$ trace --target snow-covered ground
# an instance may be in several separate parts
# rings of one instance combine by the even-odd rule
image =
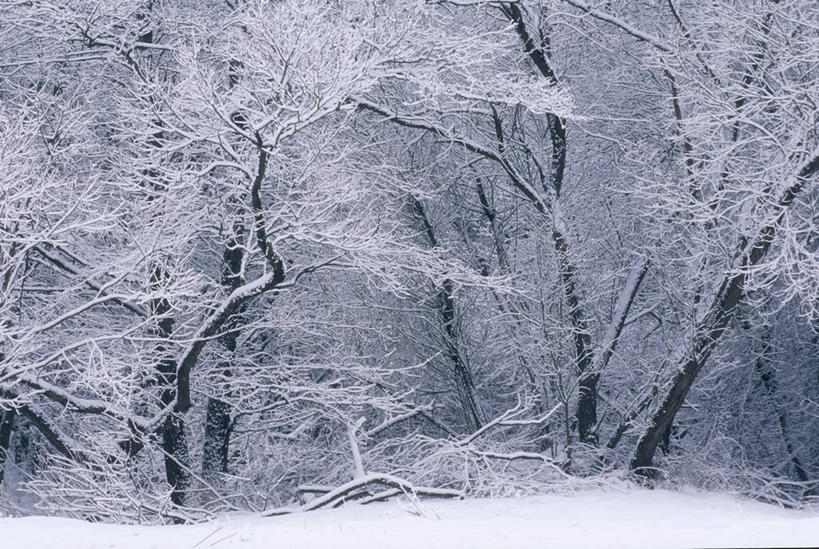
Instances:
[[[194,526],[121,526],[87,523],[75,520],[41,517],[0,519],[0,547],[13,549],[74,548],[176,549],[233,548],[295,549],[374,548],[451,549],[462,548],[588,548],[777,547],[819,546],[819,513],[792,511],[723,495],[634,490],[618,491],[587,491],[568,496],[544,496],[509,499],[423,502],[419,505],[400,501],[266,518],[255,516],[236,516]]]

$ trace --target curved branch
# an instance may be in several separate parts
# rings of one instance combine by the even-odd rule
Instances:
[[[191,342],[182,354],[178,361],[177,382],[177,394],[173,409],[177,412],[186,412],[192,404],[190,393],[190,379],[191,371],[201,353],[208,341],[218,335],[227,321],[244,303],[253,298],[277,287],[284,280],[281,271],[274,270],[249,283],[245,284],[234,290],[206,320],[193,337]]]

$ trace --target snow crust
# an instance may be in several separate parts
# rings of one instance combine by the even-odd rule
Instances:
[[[623,491],[586,491],[567,496],[553,495],[508,499],[412,502],[406,500],[266,518],[248,515],[227,517],[203,524],[188,526],[125,526],[89,523],[70,519],[39,517],[0,519],[0,546],[17,549],[54,547],[84,549],[283,548],[427,549],[486,548],[591,548],[784,547],[819,547],[819,513],[789,510],[725,495],[638,490]]]

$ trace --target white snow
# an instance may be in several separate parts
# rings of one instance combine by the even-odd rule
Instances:
[[[40,517],[0,519],[0,547],[16,548],[177,549],[197,548],[332,549],[406,548],[411,549],[593,548],[776,547],[798,547],[819,546],[819,513],[789,510],[723,495],[630,489],[621,491],[586,491],[567,496],[543,496],[508,499],[422,502],[417,506],[407,500],[273,517],[233,516],[194,526],[122,526],[90,523],[67,519]]]

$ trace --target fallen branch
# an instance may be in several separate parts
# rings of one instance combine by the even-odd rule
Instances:
[[[347,483],[295,509],[275,509],[262,513],[266,517],[315,510],[326,507],[336,507],[348,500],[366,498],[365,503],[384,500],[402,493],[435,498],[451,498],[462,499],[464,496],[463,492],[457,490],[426,487],[417,487],[406,481],[392,475],[375,473],[371,473]],[[382,486],[393,489],[374,494],[363,491],[373,486]]]

